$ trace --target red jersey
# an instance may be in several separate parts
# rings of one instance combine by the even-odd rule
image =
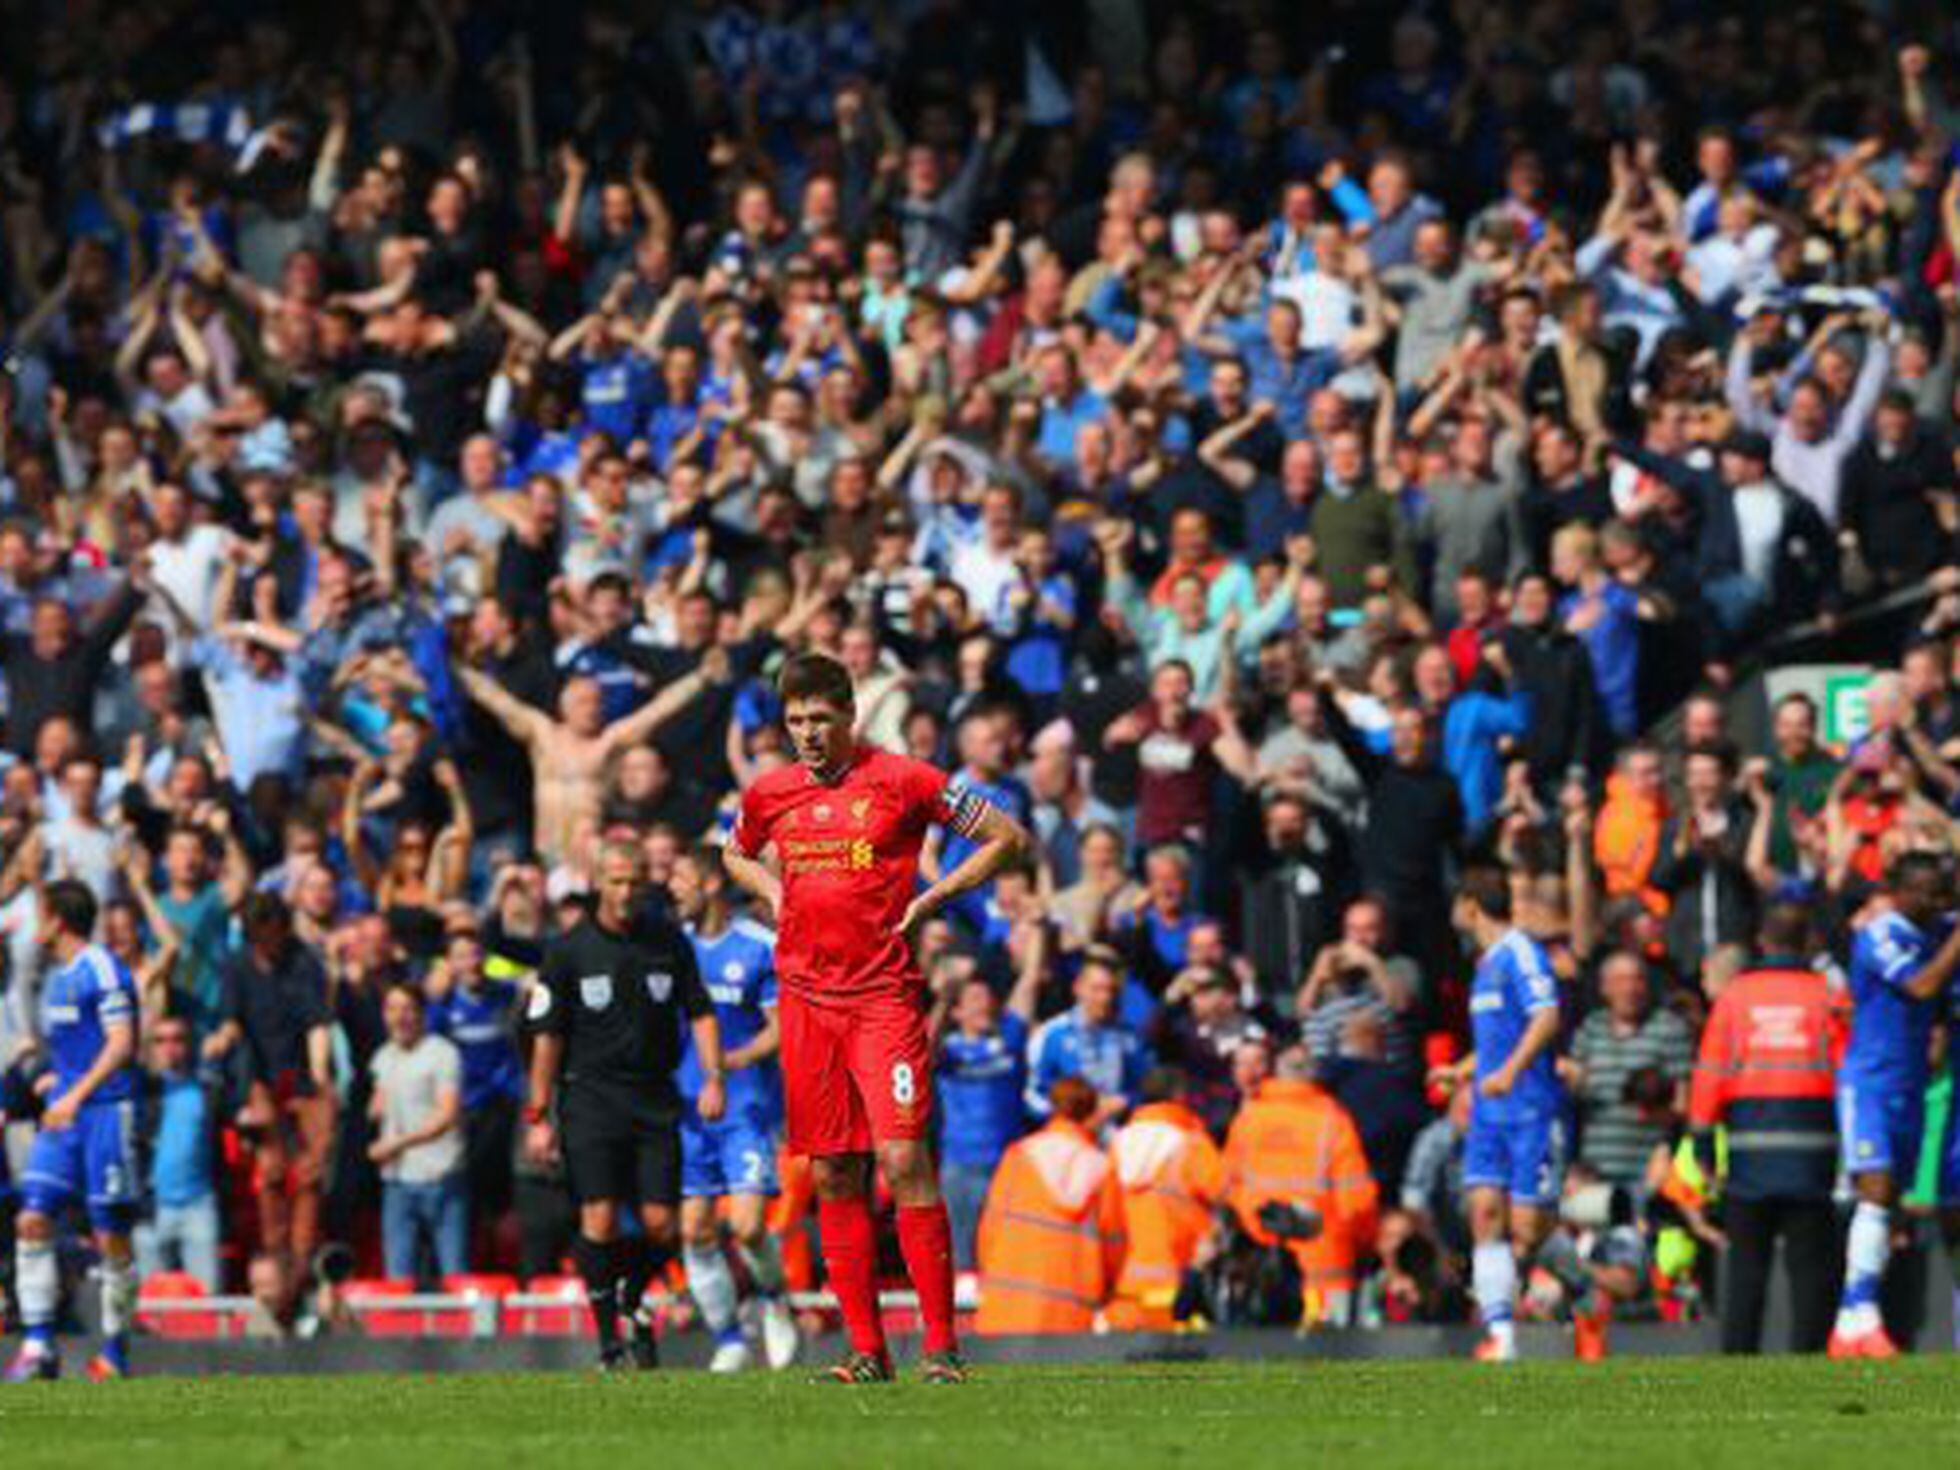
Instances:
[[[920,983],[919,971],[898,926],[917,889],[919,853],[929,827],[940,823],[972,836],[977,831],[983,802],[960,782],[929,764],[867,746],[859,748],[840,777],[822,782],[804,765],[780,768],[758,779],[744,794],[731,841],[738,852],[755,859],[772,843],[777,851],[783,891],[776,956],[779,984],[791,997],[818,1004],[842,1004],[867,995],[907,991]]]

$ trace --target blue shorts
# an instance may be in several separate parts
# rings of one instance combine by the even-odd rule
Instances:
[[[754,1117],[731,1116],[711,1125],[691,1116],[682,1119],[682,1198],[716,1198],[733,1195],[774,1195],[779,1192],[776,1143],[773,1130]]]
[[[1845,1174],[1885,1173],[1903,1188],[1911,1188],[1921,1153],[1924,1129],[1924,1085],[1897,1086],[1880,1080],[1840,1079],[1837,1098],[1842,1163]]]
[[[53,1216],[78,1201],[85,1202],[92,1227],[101,1232],[126,1233],[132,1222],[139,1184],[135,1153],[135,1103],[126,1101],[83,1106],[71,1128],[40,1131],[34,1139],[19,1185],[24,1210]]]
[[[1501,1123],[1481,1121],[1474,1109],[1465,1141],[1463,1179],[1464,1189],[1485,1188],[1503,1191],[1515,1205],[1550,1207],[1559,1200],[1565,1162],[1565,1131],[1562,1119],[1548,1114]]]

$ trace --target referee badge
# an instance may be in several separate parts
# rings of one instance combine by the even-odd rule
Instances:
[[[649,971],[644,978],[648,994],[655,1005],[666,1004],[673,990],[674,976],[668,971]]]
[[[580,977],[579,988],[581,1001],[589,1010],[603,1010],[610,1006],[612,999],[612,978],[608,973]]]

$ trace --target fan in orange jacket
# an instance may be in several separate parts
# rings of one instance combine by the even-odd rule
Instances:
[[[1249,1235],[1266,1246],[1276,1239],[1259,1220],[1260,1209],[1272,1201],[1304,1207],[1320,1216],[1321,1229],[1313,1239],[1289,1241],[1302,1273],[1304,1321],[1340,1320],[1351,1303],[1358,1259],[1370,1248],[1377,1228],[1378,1190],[1352,1119],[1339,1102],[1315,1083],[1312,1058],[1298,1045],[1279,1055],[1274,1074],[1242,1108],[1229,1133],[1224,1154],[1225,1197]]]
[[[1112,1326],[1125,1330],[1168,1330],[1174,1325],[1172,1309],[1182,1277],[1213,1224],[1213,1211],[1223,1185],[1222,1158],[1200,1118],[1186,1104],[1187,1081],[1175,1068],[1157,1068],[1145,1076],[1139,1089],[1141,1104],[1113,1139],[1110,1152],[1122,1191],[1129,1246],[1108,1318]]]
[[[1049,1091],[1054,1114],[1046,1127],[1012,1145],[1003,1155],[992,1180],[977,1232],[980,1298],[974,1326],[981,1335],[1088,1332],[1116,1288],[1126,1249],[1123,1197],[1116,1171],[1088,1128],[1099,1102],[1094,1088],[1077,1078],[1062,1078]]]
[[[1658,750],[1644,743],[1630,746],[1621,755],[1617,771],[1608,779],[1605,798],[1594,828],[1594,854],[1607,898],[1636,896],[1651,913],[1664,916],[1670,907],[1667,896],[1648,882],[1660,851],[1662,832],[1668,815],[1662,758]]]

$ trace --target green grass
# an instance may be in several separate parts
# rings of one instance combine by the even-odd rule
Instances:
[[[982,1467],[999,1470],[1343,1465],[1358,1470],[1405,1467],[1668,1467],[1855,1466],[1862,1470],[1960,1465],[1960,1365],[1948,1357],[1882,1365],[1792,1361],[1626,1360],[1599,1366],[1534,1362],[1499,1371],[1467,1363],[1288,1364],[989,1369],[967,1388],[837,1388],[761,1374],[722,1380],[695,1373],[622,1380],[536,1376],[145,1380],[104,1387],[67,1383],[0,1390],[0,1465],[82,1467],[319,1465],[507,1470],[657,1463],[683,1470],[789,1470],[802,1466]]]

